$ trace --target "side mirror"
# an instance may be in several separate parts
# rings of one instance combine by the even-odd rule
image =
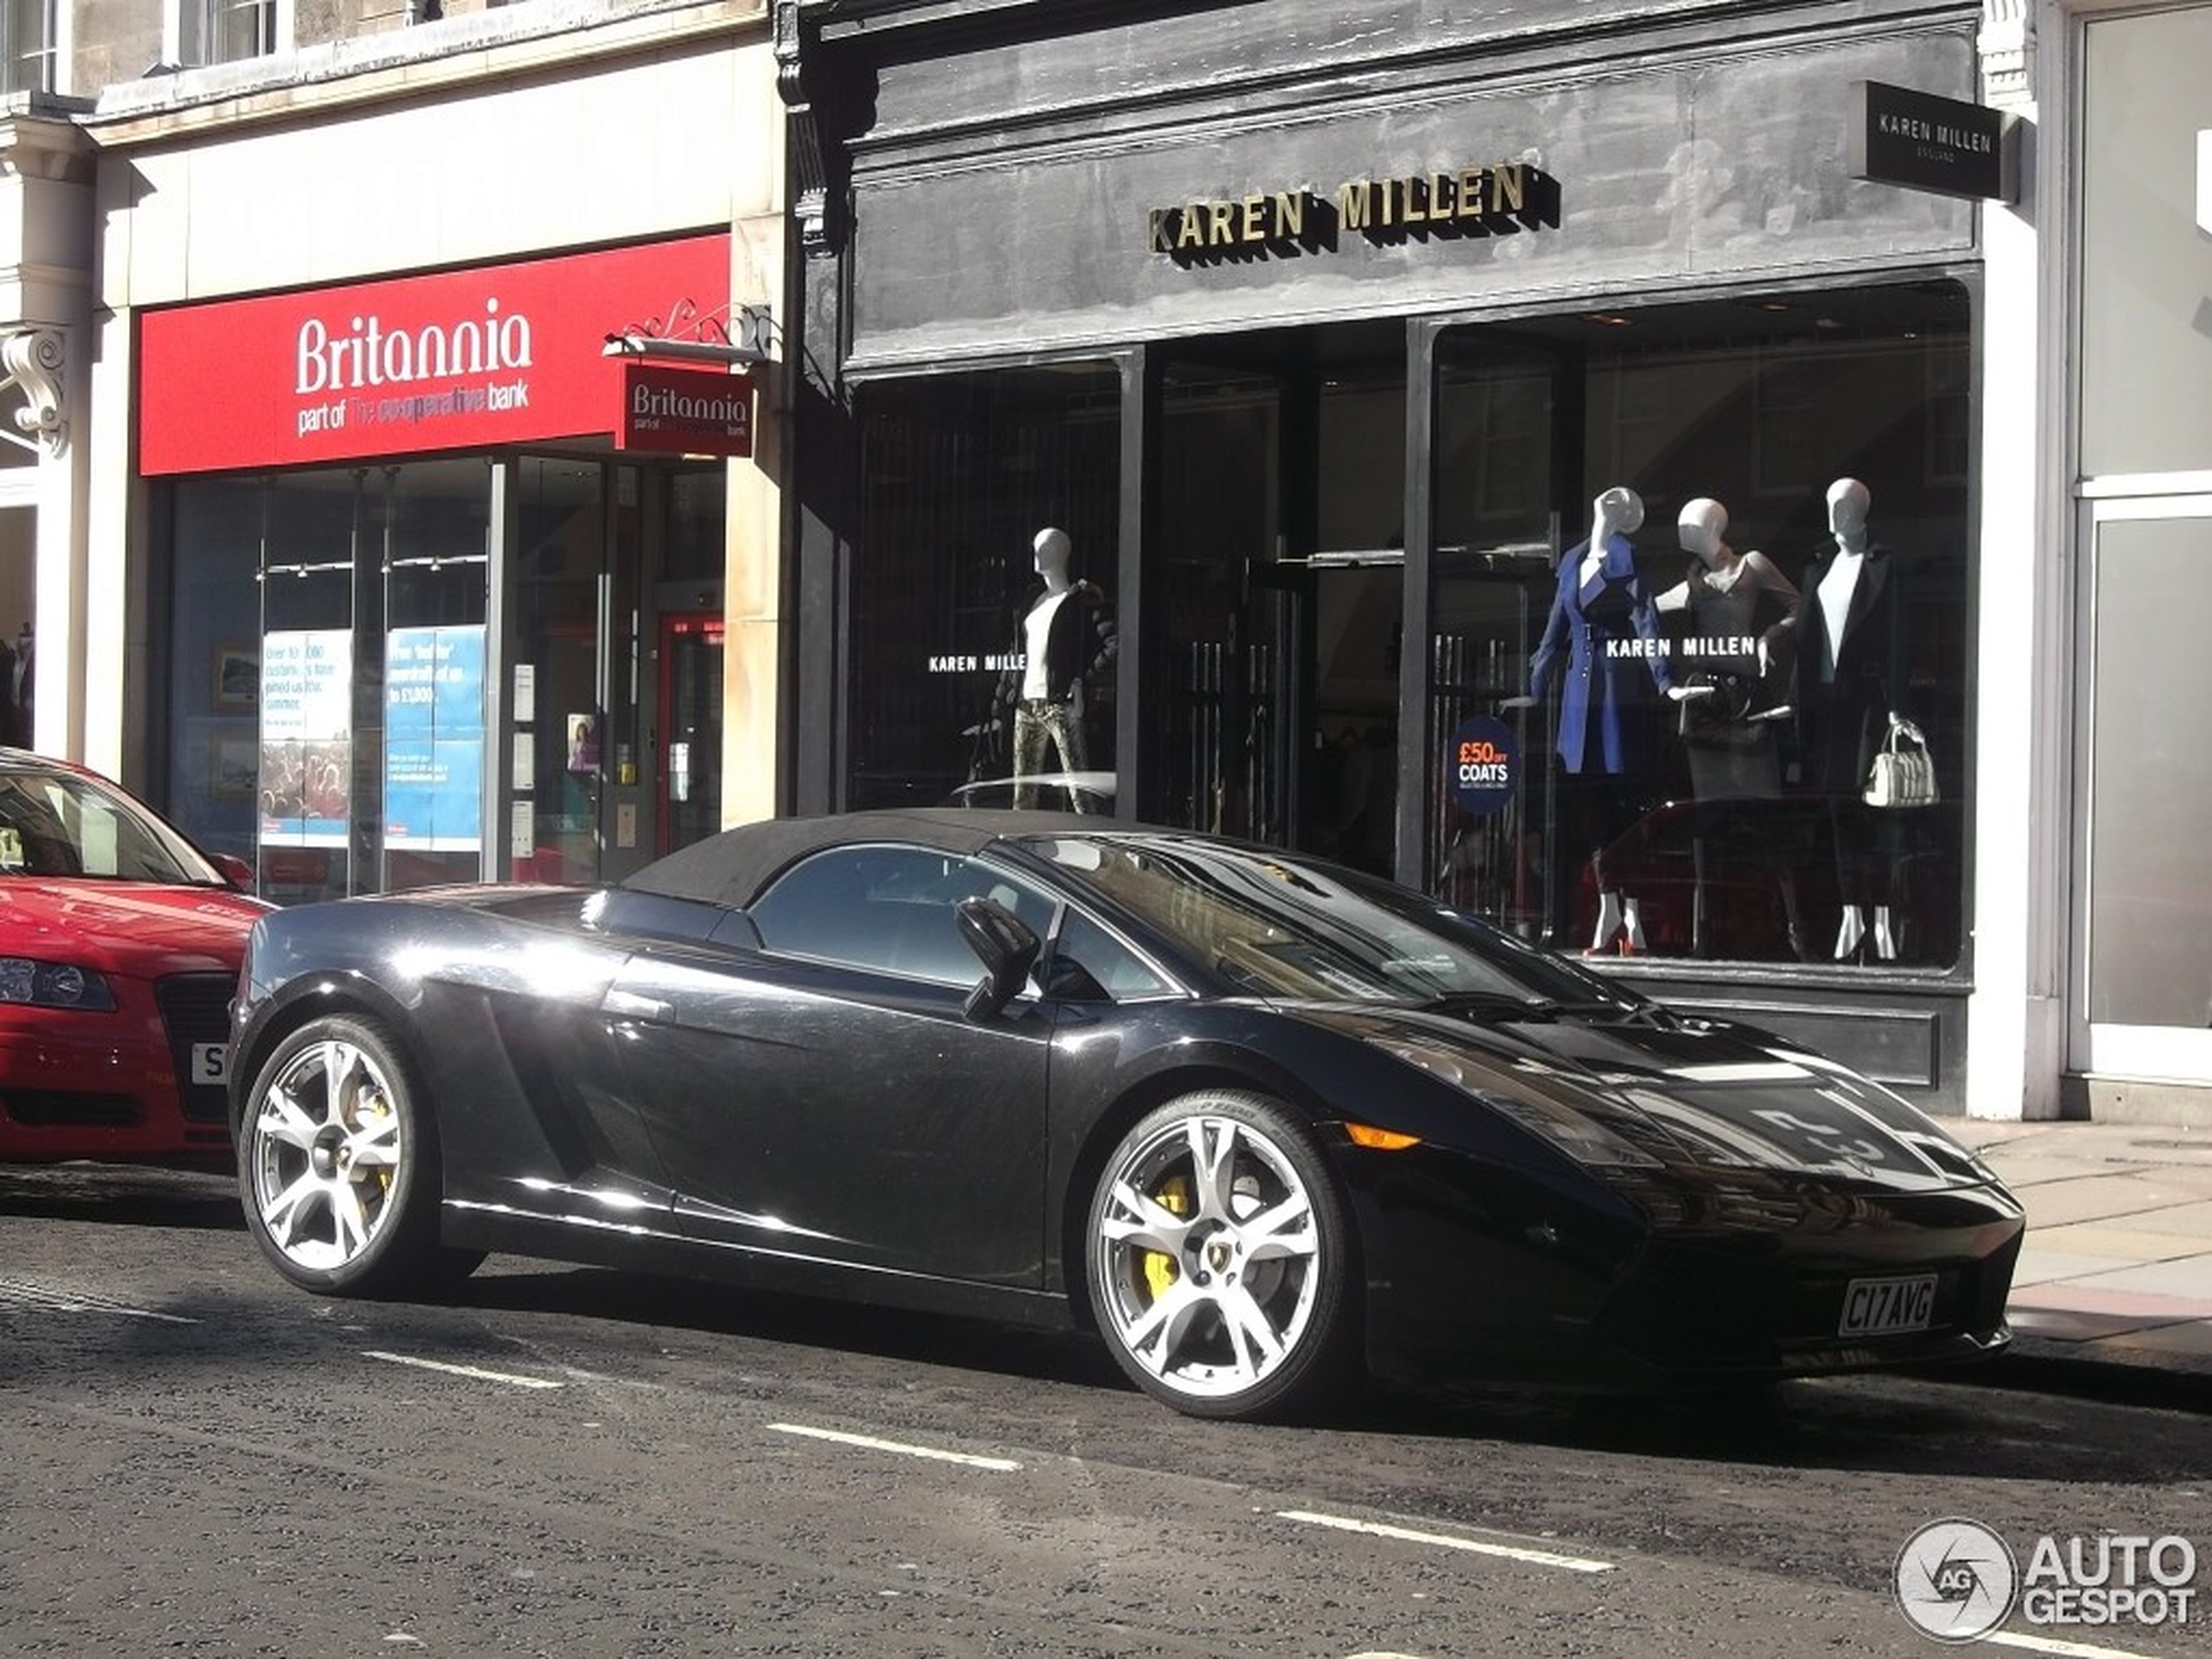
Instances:
[[[960,935],[984,967],[984,974],[964,1003],[964,1015],[973,1022],[995,1017],[1021,989],[1038,956],[1042,942],[1035,933],[1014,914],[991,899],[970,896],[957,902],[956,913]]]
[[[255,884],[255,873],[252,865],[234,854],[216,853],[210,855],[210,861],[226,879],[243,890],[251,893]]]

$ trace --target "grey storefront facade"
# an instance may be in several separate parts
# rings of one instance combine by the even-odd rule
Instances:
[[[1962,1107],[1971,989],[1982,266],[1976,201],[1852,178],[1848,152],[1865,84],[1971,101],[1979,81],[1974,9],[1886,4],[1674,8],[1537,4],[1501,21],[1433,4],[1268,2],[1226,6],[790,4],[777,17],[799,233],[784,307],[795,382],[786,582],[799,630],[785,753],[799,811],[1006,797],[988,787],[1018,772],[1080,772],[1038,800],[1230,833],[1374,867],[1691,1007],[1757,1019],[1949,1110]],[[1934,802],[1873,808],[1840,780],[1869,713],[1901,718],[1932,761]],[[1045,658],[1037,532],[1062,530],[1086,624],[1076,656]]]

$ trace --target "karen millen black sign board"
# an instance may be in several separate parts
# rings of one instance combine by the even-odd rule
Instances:
[[[1851,83],[1847,168],[1853,178],[1959,197],[2012,201],[2017,199],[2013,118],[1991,108],[1878,82]]]

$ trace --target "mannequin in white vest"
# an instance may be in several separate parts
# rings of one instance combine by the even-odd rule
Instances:
[[[1049,749],[1056,754],[1061,770],[1070,777],[1089,768],[1085,726],[1086,682],[1107,672],[1116,654],[1116,629],[1103,591],[1089,581],[1070,576],[1071,541],[1066,530],[1049,526],[1035,532],[1032,544],[1035,570],[1042,583],[1020,618],[1017,643],[1023,667],[1001,678],[999,701],[1012,705],[1015,807],[1037,805],[1037,777],[1042,775]],[[1088,792],[1069,786],[1070,803],[1077,812],[1090,811],[1093,804]]]

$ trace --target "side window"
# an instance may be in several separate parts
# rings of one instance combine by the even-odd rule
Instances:
[[[1074,1000],[1096,1000],[1100,992],[1111,1000],[1136,1000],[1165,993],[1170,987],[1131,952],[1087,916],[1071,908],[1064,919],[1054,949],[1049,981],[1055,991]]]
[[[954,906],[963,897],[993,896],[1042,937],[1049,928],[1054,902],[1027,884],[964,857],[911,847],[871,846],[819,853],[783,874],[753,903],[749,913],[767,950],[951,985],[972,985],[981,973],[978,960],[959,935]]]

